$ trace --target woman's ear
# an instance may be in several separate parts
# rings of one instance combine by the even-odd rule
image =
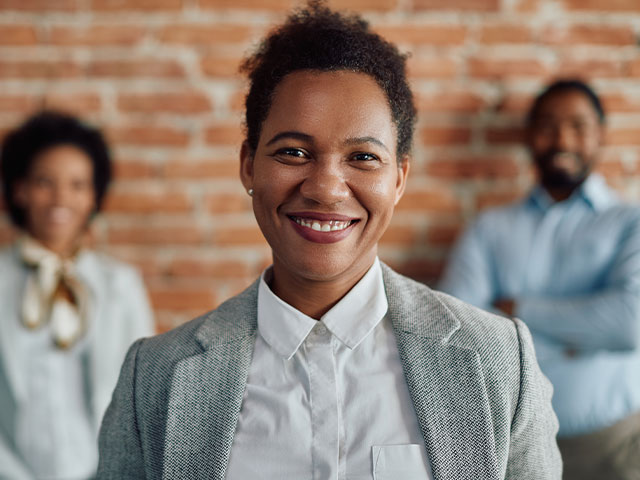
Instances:
[[[249,191],[253,186],[253,162],[255,153],[246,140],[242,144],[240,154],[240,178],[245,190]]]
[[[408,156],[401,159],[398,168],[398,176],[396,184],[396,189],[395,204],[396,206],[402,197],[405,190],[407,178],[409,172],[410,166],[410,160]]]

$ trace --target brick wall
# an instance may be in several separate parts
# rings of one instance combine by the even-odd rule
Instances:
[[[97,247],[137,265],[145,275],[161,330],[172,327],[243,289],[269,261],[269,251],[255,224],[248,199],[237,177],[244,81],[236,74],[239,59],[294,2],[287,0],[0,0],[0,135],[38,107],[58,107],[72,111],[105,128],[116,156],[117,176],[104,214],[92,226]],[[609,145],[601,165],[602,172],[629,200],[640,200],[640,0],[334,0],[331,5],[361,11],[382,34],[412,53],[409,69],[420,112],[410,182],[381,248],[381,257],[402,271],[429,283],[436,280],[451,244],[462,227],[482,208],[520,198],[533,181],[526,152],[520,145],[522,118],[532,95],[548,80],[560,75],[578,75],[589,79],[601,93],[610,114]],[[9,242],[12,235],[7,219],[0,217],[0,244]]]

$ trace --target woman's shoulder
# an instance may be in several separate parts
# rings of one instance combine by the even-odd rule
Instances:
[[[99,276],[106,281],[121,284],[140,283],[141,279],[140,273],[136,267],[130,264],[115,258],[105,253],[92,250],[84,250],[80,255],[78,259],[78,268],[81,273],[92,276]]]

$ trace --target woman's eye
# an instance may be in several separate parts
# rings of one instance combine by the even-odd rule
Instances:
[[[277,151],[274,156],[279,161],[286,163],[300,163],[306,161],[309,157],[308,153],[302,149],[294,148],[282,148]]]
[[[368,153],[358,153],[353,156],[354,160],[363,161],[377,161],[378,157],[372,154]]]

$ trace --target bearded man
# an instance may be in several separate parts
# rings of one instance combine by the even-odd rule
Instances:
[[[564,479],[640,479],[640,210],[623,204],[598,174],[592,173],[604,142],[605,114],[598,96],[588,85],[576,80],[560,80],[548,86],[533,102],[527,121],[527,141],[539,178],[539,183],[527,198],[516,204],[483,212],[458,242],[440,284],[441,289],[475,305],[521,318],[531,330],[541,369],[554,385],[553,405],[560,422],[559,443],[564,463]]]

